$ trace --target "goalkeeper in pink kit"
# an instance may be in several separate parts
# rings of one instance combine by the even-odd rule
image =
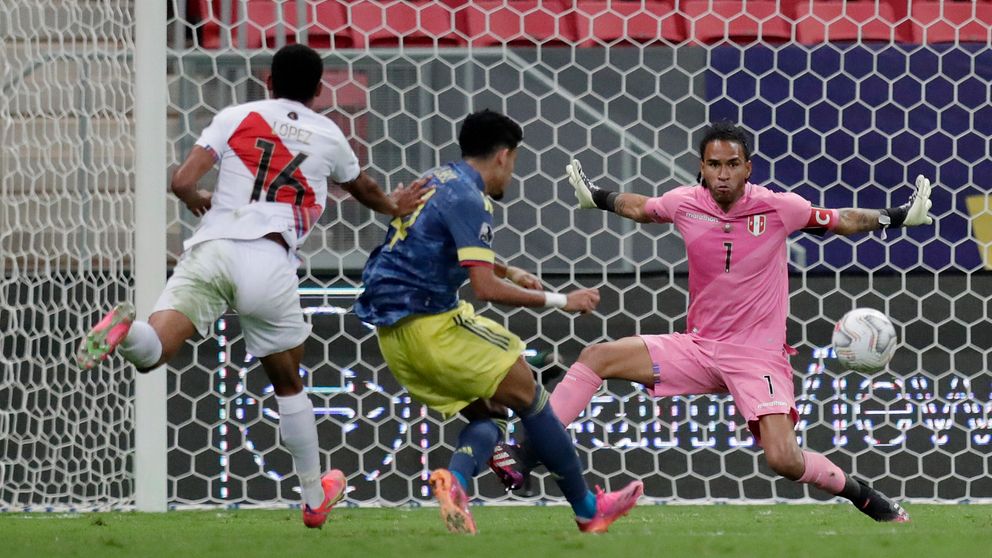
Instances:
[[[673,223],[685,241],[689,270],[689,303],[686,333],[640,335],[586,347],[552,394],[551,404],[557,417],[566,425],[575,420],[601,386],[604,379],[617,378],[640,383],[657,397],[729,392],[763,450],[770,468],[787,479],[809,484],[852,501],[859,510],[877,521],[906,522],[910,517],[897,503],[841,470],[821,454],[799,448],[794,430],[797,414],[786,333],[789,298],[786,240],[792,232],[803,231],[848,235],[892,227],[930,225],[930,181],[919,175],[915,192],[905,205],[882,210],[817,208],[795,193],[778,193],[748,181],[752,168],[746,132],[728,122],[710,125],[700,143],[700,185],[676,188],[658,197],[607,191],[590,183],[575,160],[566,169],[581,208],[599,208],[641,223]],[[527,473],[528,451],[510,446],[498,447],[491,465],[507,486],[516,487]]]

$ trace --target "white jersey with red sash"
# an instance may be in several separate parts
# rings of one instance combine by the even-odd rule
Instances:
[[[204,215],[196,232],[184,245],[186,249],[208,240],[223,239],[245,240],[259,238],[273,232],[280,233],[293,253],[323,212],[326,201],[328,178],[338,183],[349,182],[358,177],[360,170],[357,159],[340,129],[329,119],[294,101],[286,99],[273,99],[247,103],[226,108],[216,115],[195,144],[212,151],[219,166],[219,174],[212,200],[212,208]]]

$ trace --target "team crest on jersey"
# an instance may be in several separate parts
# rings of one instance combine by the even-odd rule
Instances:
[[[767,224],[767,217],[763,214],[749,216],[747,220],[747,230],[754,236],[759,236],[765,232]]]
[[[494,236],[492,226],[488,223],[483,223],[480,229],[479,237],[480,241],[481,241],[487,245],[491,245]]]

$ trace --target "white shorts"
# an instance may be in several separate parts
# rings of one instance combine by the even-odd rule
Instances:
[[[211,240],[196,245],[184,253],[156,304],[154,311],[175,310],[189,318],[201,335],[206,336],[211,332],[212,325],[229,307],[239,314],[247,351],[258,358],[297,347],[309,337],[311,326],[304,319],[297,290],[298,282],[293,259],[284,247],[268,239],[261,238],[253,240]]]

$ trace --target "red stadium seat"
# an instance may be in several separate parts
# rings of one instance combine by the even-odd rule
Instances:
[[[351,48],[357,46],[353,35],[347,13],[346,6],[339,2],[321,2],[314,5],[308,5],[307,22],[300,30],[306,34],[306,41],[309,46],[322,49],[331,48]]]
[[[276,47],[280,34],[287,43],[295,42],[298,28],[305,32],[308,44],[316,48],[343,48],[405,45],[410,46],[457,45],[461,43],[454,29],[454,17],[449,7],[435,2],[384,1],[320,2],[306,5],[306,24],[297,26],[297,6],[295,2],[282,2],[275,0],[248,0],[246,13],[242,16],[239,12],[241,3],[232,0],[230,21],[222,22],[221,1],[195,0],[197,13],[203,18],[202,45],[206,48],[219,48],[229,27],[231,46],[249,48]]]
[[[686,17],[688,39],[703,43],[714,43],[724,41],[743,43],[763,42],[768,43],[782,43],[793,39],[793,22],[780,11],[778,0],[725,1],[720,0],[683,0],[678,7]]]
[[[913,3],[911,13],[913,24],[913,38],[916,43],[934,43],[971,42],[988,43],[990,39],[990,29],[992,29],[992,4],[985,2],[944,2],[932,1],[926,2],[918,1]]]
[[[201,2],[199,10],[205,21],[203,28],[201,45],[205,48],[220,48],[226,39],[230,46],[236,48],[252,48],[273,47],[278,43],[277,39],[280,34],[288,42],[295,40],[296,30],[296,19],[295,4],[279,3],[269,0],[250,0],[244,4],[246,8],[244,14],[240,13],[241,2],[231,2],[230,20],[224,21],[221,1],[215,0],[211,3]]]
[[[458,28],[472,46],[479,47],[502,45],[523,46],[547,45],[552,44],[563,45],[574,44],[578,38],[575,13],[570,8],[572,3],[561,0],[514,0],[507,2],[500,0],[483,0],[467,3],[457,11]]]
[[[346,5],[355,46],[383,47],[400,46],[416,47],[443,46],[457,46],[465,43],[456,32],[455,15],[450,6],[438,2],[382,1],[365,1],[363,2],[352,2]],[[336,2],[325,2],[325,4],[339,4]]]
[[[579,0],[575,5],[575,18],[578,34],[578,41],[581,46],[612,46],[650,44],[659,42],[678,43],[684,41],[686,36],[684,18],[676,11],[674,0],[657,0],[645,3],[598,0]]]
[[[291,4],[285,3],[280,4],[266,0],[249,0],[245,5],[245,14],[240,13],[233,19],[234,25],[232,29],[232,45],[237,47],[256,48],[266,47],[273,48],[278,44],[278,36],[282,34],[283,38],[295,36],[296,13]]]
[[[217,20],[221,16],[213,11],[210,6],[210,0],[190,0],[186,7],[186,16],[191,21],[197,21],[201,24],[198,30],[199,38],[199,44],[204,48],[216,48],[220,46],[220,27]]]
[[[186,19],[190,22],[198,22],[206,20],[209,16],[209,4],[208,0],[188,0],[186,7]]]
[[[219,6],[213,6],[209,0],[192,0],[188,9],[188,18],[198,17],[202,24],[200,28],[199,41],[201,47],[209,49],[215,49],[220,47],[222,42],[221,35],[222,31],[221,22],[221,15],[219,10]]]
[[[802,2],[795,4],[796,40],[801,43],[814,44],[830,41],[882,41],[907,42],[912,40],[912,32],[905,18],[905,2],[897,9],[898,1],[894,4],[884,0],[878,2],[866,1],[819,0],[815,2]]]

